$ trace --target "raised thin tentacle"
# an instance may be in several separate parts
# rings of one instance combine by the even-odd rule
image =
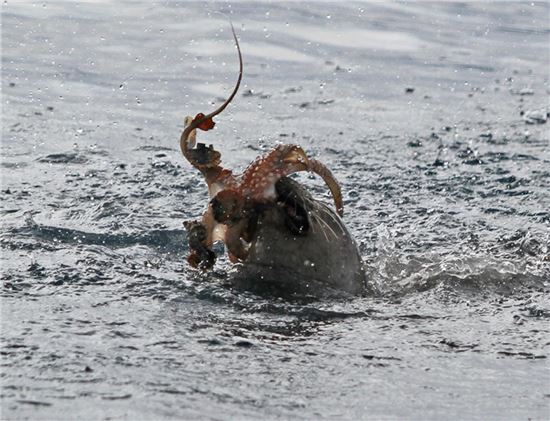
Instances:
[[[185,127],[180,138],[180,147],[184,156],[195,168],[199,169],[206,179],[211,195],[216,194],[219,190],[236,184],[236,180],[231,171],[225,169],[220,166],[220,153],[212,148],[200,143],[196,146],[196,129],[209,130],[214,127],[213,117],[221,113],[234,98],[240,86],[243,73],[243,63],[241,51],[233,25],[230,25],[238,52],[239,62],[239,73],[237,82],[231,94],[221,106],[206,116],[200,112],[195,118],[185,117]],[[189,235],[190,252],[188,260],[191,265],[205,270],[210,269],[215,261],[215,255],[211,249],[212,243],[218,239],[225,239],[227,227],[215,221],[210,205],[204,214],[201,222],[196,221],[185,224]],[[234,247],[239,257],[243,256],[244,252]]]
[[[322,178],[329,188],[333,197],[337,213],[341,218],[343,215],[343,201],[340,186],[338,182],[335,178],[331,172],[325,165],[318,161],[314,159],[309,159],[309,170],[317,174],[322,177]]]
[[[237,82],[231,94],[222,105],[208,115],[204,115],[200,113],[193,119],[188,120],[186,117],[186,126],[180,138],[180,146],[183,154],[186,155],[185,150],[189,148],[188,141],[189,137],[193,131],[199,128],[204,130],[208,130],[213,127],[214,123],[211,121],[213,117],[221,113],[232,101],[239,89],[243,74],[243,61],[239,43],[233,25],[231,24],[232,33],[238,51],[239,63],[239,73]],[[210,122],[212,124],[207,124],[207,128],[201,127],[206,123]]]

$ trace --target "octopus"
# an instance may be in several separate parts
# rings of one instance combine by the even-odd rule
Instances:
[[[217,240],[223,242],[230,262],[239,266],[234,279],[236,283],[250,287],[257,285],[274,285],[288,291],[311,292],[323,287],[355,294],[363,292],[365,281],[363,265],[355,242],[343,222],[343,203],[340,185],[331,172],[323,163],[309,156],[300,146],[293,144],[280,144],[255,160],[239,175],[221,165],[221,153],[212,146],[197,142],[197,130],[208,131],[215,127],[213,118],[225,110],[238,92],[243,74],[243,60],[238,39],[232,26],[232,32],[239,59],[239,73],[235,87],[225,102],[210,114],[199,113],[194,117],[185,117],[185,126],[180,138],[181,151],[188,162],[200,172],[206,181],[210,200],[201,219],[183,222],[188,234],[189,249],[188,262],[193,268],[204,271],[212,269],[217,259],[212,247]],[[300,172],[309,172],[320,176],[330,190],[334,203],[334,209],[315,199],[301,184],[288,176]]]

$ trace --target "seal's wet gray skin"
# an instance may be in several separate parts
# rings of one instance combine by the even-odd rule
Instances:
[[[356,244],[343,222],[333,209],[316,200],[299,184],[288,178],[278,181],[279,205],[270,206],[262,212],[248,257],[236,278],[253,286],[254,283],[266,283],[278,285],[283,292],[300,292],[313,295],[322,294],[325,288],[343,291],[352,294],[359,294],[365,291],[365,274]]]
[[[50,0],[38,3],[2,1],[1,246],[0,419],[303,420],[422,419],[435,420],[547,419],[549,411],[550,260],[549,255],[550,164],[547,114],[549,49],[548,3],[514,2],[332,2],[65,2]],[[236,287],[221,245],[214,249],[220,257],[213,271],[203,276],[187,267],[187,238],[181,222],[200,216],[209,200],[202,176],[184,160],[178,147],[184,116],[215,109],[233,88],[238,64],[227,18],[231,18],[239,35],[246,67],[242,90],[209,132],[199,134],[199,140],[222,152],[223,165],[239,172],[278,142],[300,144],[309,156],[325,163],[342,185],[345,223],[365,264],[368,294],[317,294],[331,288],[314,285],[286,296],[258,277],[259,290]],[[296,178],[314,198],[332,207],[331,195],[319,177],[300,174]],[[282,200],[284,226],[298,237],[310,219]]]

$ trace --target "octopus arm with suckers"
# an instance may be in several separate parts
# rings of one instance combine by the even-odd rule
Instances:
[[[211,146],[196,142],[197,129],[208,131],[215,127],[213,119],[229,105],[238,91],[243,75],[243,61],[239,43],[233,25],[231,27],[239,59],[239,72],[237,82],[230,96],[220,107],[208,114],[199,113],[194,118],[186,116],[184,129],[180,138],[180,147],[185,158],[202,173],[207,183],[211,200],[200,220],[185,222],[190,250],[188,261],[190,265],[204,271],[211,269],[217,259],[211,247],[215,241],[224,241],[230,262],[240,264],[235,277],[239,284],[251,287],[262,285],[277,285],[288,291],[315,292],[320,286],[356,294],[363,291],[365,276],[361,259],[354,240],[342,221],[343,207],[340,186],[329,169],[318,160],[310,158],[299,145],[279,145],[250,164],[242,174],[236,175],[221,165],[221,154]],[[335,206],[335,210],[314,199],[303,186],[287,176],[300,171],[307,171],[320,175],[331,191]]]

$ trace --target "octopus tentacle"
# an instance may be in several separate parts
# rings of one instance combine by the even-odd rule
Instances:
[[[187,260],[192,267],[204,270],[210,269],[214,265],[216,258],[214,252],[210,249],[209,245],[210,240],[209,239],[210,235],[208,227],[201,222],[197,221],[185,221],[184,225],[187,231],[190,252]]]
[[[333,197],[337,213],[341,218],[343,215],[343,202],[341,190],[340,186],[338,182],[335,178],[330,170],[323,164],[319,161],[315,159],[309,159],[309,167],[308,169],[318,175],[322,178],[329,188]]]
[[[331,172],[326,166],[316,159],[308,158],[302,148],[296,145],[280,145],[266,155],[253,162],[244,172],[242,178],[242,188],[244,194],[258,200],[272,198],[275,194],[273,187],[278,180],[293,173],[303,171],[310,171],[320,176],[328,186],[332,194],[336,209],[339,216],[343,216],[343,203],[340,185]]]
[[[248,221],[243,220],[236,224],[228,227],[227,228],[225,236],[225,245],[227,249],[229,258],[232,263],[236,263],[239,261],[244,261],[248,256],[249,244],[242,239],[244,231],[246,231]]]
[[[212,145],[208,147],[200,143],[196,146],[196,129],[207,131],[213,128],[215,124],[211,118],[221,113],[231,103],[239,89],[243,73],[243,61],[239,43],[232,23],[231,28],[234,40],[237,48],[239,61],[239,72],[237,82],[231,94],[223,104],[211,113],[207,115],[200,113],[194,118],[189,116],[185,118],[185,127],[180,138],[180,148],[185,158],[204,175],[210,190],[214,192],[212,196],[223,187],[236,185],[236,181],[230,170],[225,169],[220,165],[221,161],[221,154],[214,149]]]
[[[203,143],[196,144],[197,129],[207,131],[213,128],[215,124],[212,119],[223,111],[231,103],[239,89],[243,73],[243,60],[238,40],[232,23],[231,28],[238,53],[239,63],[239,72],[237,82],[231,94],[223,104],[215,110],[207,115],[199,113],[194,118],[189,116],[185,118],[185,126],[180,138],[180,146],[182,153],[189,163],[199,170],[203,175],[208,185],[209,192],[212,197],[225,188],[236,187],[237,183],[236,179],[230,170],[221,167],[221,154],[214,149],[212,145],[208,147]],[[217,222],[214,217],[212,206],[209,206],[203,215],[201,222],[189,222],[185,224],[188,233],[190,252],[188,259],[190,265],[204,270],[209,269],[215,264],[215,255],[211,249],[213,242],[219,239],[225,239],[227,227]]]
[[[238,91],[242,79],[243,71],[243,61],[239,43],[233,25],[231,24],[232,33],[238,51],[239,63],[239,72],[237,82],[231,94],[223,104],[215,110],[207,115],[200,113],[194,117],[196,118],[186,117],[185,122],[185,128],[180,137],[180,147],[184,155],[186,155],[186,150],[193,147],[194,143],[191,146],[190,142],[191,133],[195,131],[198,128],[205,131],[212,129],[215,124],[212,119],[214,117],[224,111],[225,109],[233,99]],[[191,142],[195,142],[193,138]]]
[[[276,195],[275,188],[275,183],[282,178],[296,172],[307,170],[309,160],[302,148],[296,145],[279,145],[266,155],[256,159],[245,171],[242,176],[241,186],[241,190],[245,196],[256,200],[263,201],[267,199],[275,199]]]

